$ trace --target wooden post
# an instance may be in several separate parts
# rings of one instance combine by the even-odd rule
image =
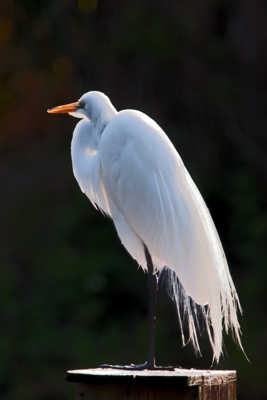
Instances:
[[[94,369],[71,370],[66,372],[66,380],[76,384],[76,399],[83,400],[91,399],[98,400],[173,400],[236,400],[236,371],[204,370],[197,370],[193,369],[187,370],[177,368],[173,370],[152,370],[135,371],[119,369],[99,368]]]

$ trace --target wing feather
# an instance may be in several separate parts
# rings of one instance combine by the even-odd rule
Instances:
[[[146,269],[145,258],[140,256],[142,242],[146,244],[156,268],[161,271],[165,265],[172,270],[170,282],[179,313],[180,296],[182,296],[185,310],[188,316],[189,336],[196,350],[200,351],[198,342],[197,329],[193,316],[196,312],[196,305],[192,306],[189,297],[197,303],[204,316],[215,359],[218,362],[222,349],[222,324],[223,318],[226,331],[231,327],[241,347],[239,322],[237,318],[238,298],[215,226],[203,199],[174,147],[166,135],[154,121],[142,113],[129,110],[121,111],[109,124],[102,135],[99,151],[103,173],[103,181],[107,196],[112,202],[113,208],[110,212],[119,235],[125,247],[141,266]],[[183,289],[178,293],[175,275],[180,279]]]

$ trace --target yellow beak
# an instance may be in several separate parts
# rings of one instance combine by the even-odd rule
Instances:
[[[47,110],[48,113],[59,114],[64,113],[75,112],[78,108],[78,101],[76,102],[70,103],[65,105],[61,105]]]

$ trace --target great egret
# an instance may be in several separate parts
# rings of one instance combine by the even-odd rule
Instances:
[[[196,351],[200,353],[198,325],[199,311],[203,317],[213,352],[213,358],[217,363],[222,353],[222,332],[224,327],[226,332],[231,329],[242,350],[237,312],[241,310],[237,293],[232,280],[221,243],[208,209],[201,195],[170,140],[156,122],[140,111],[130,110],[117,111],[105,94],[97,91],[86,92],[77,102],[49,109],[49,113],[68,113],[81,119],[74,129],[71,147],[73,171],[82,192],[84,192],[95,207],[112,218],[121,241],[130,254],[148,274],[150,285],[150,325],[148,359],[143,368],[155,369],[154,340],[154,330],[156,314],[157,273],[168,267],[170,289],[176,303],[183,341],[184,339],[180,306],[183,306],[183,315],[188,326],[189,338]]]

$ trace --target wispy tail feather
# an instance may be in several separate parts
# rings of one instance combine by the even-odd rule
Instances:
[[[237,311],[241,311],[239,300],[232,281],[228,282],[231,288],[230,292],[221,291],[224,293],[219,293],[211,304],[203,305],[197,304],[191,297],[187,295],[175,272],[167,267],[163,270],[167,277],[168,292],[176,306],[177,314],[181,332],[182,342],[184,346],[189,342],[191,342],[196,353],[201,356],[201,352],[199,342],[199,338],[202,332],[201,325],[203,320],[206,328],[213,353],[213,362],[218,363],[220,358],[223,353],[223,325],[227,334],[231,329],[233,335],[246,357],[241,341],[241,331],[237,316]],[[186,326],[188,330],[188,338],[185,337],[184,328]]]

